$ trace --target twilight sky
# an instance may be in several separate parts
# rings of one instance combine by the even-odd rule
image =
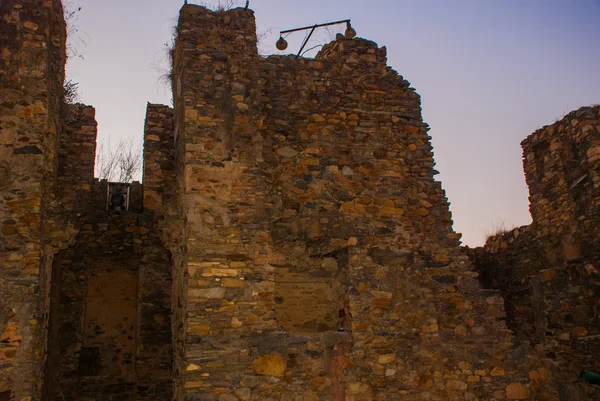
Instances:
[[[438,175],[451,203],[455,231],[463,233],[463,243],[471,246],[482,245],[486,234],[502,226],[508,228],[529,223],[528,194],[522,171],[520,141],[539,127],[555,122],[568,112],[582,106],[600,103],[600,0],[301,0],[250,0],[250,7],[256,12],[261,54],[276,53],[274,45],[280,30],[349,18],[359,35],[388,48],[388,64],[407,79],[422,97],[423,118],[430,126]],[[171,95],[158,78],[167,70],[166,52],[183,0],[64,0],[70,9],[82,7],[74,24],[78,31],[72,35],[71,44],[84,58],[72,57],[68,64],[68,77],[79,83],[83,102],[96,107],[100,141],[114,146],[121,138],[132,138],[141,144],[146,102],[170,104]],[[307,47],[326,43],[345,27],[341,24],[335,31],[316,34]],[[298,51],[304,33],[295,33],[288,37],[288,52]],[[218,5],[218,0],[202,1],[210,7]],[[306,54],[312,57],[318,49]]]

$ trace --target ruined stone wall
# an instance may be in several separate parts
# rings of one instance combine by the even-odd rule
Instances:
[[[63,115],[64,122],[60,140],[59,187],[58,196],[67,213],[81,212],[85,207],[89,208],[92,200],[92,187],[94,183],[94,173],[97,130],[97,123],[95,119],[95,111],[93,107],[81,104],[65,105]]]
[[[53,195],[57,182],[59,138],[58,133],[61,129],[60,113],[65,57],[65,29],[60,1],[17,0],[0,3],[0,134],[0,399],[28,400],[39,392],[45,355],[45,342],[49,273],[45,261],[49,258],[43,246],[47,227],[44,222],[56,206]]]
[[[556,247],[556,262],[563,262],[570,259],[581,258],[600,260],[600,162],[600,106],[582,108],[568,114],[560,121],[536,131],[522,142],[524,157],[524,170],[530,193],[530,209],[535,229],[544,240]]]
[[[176,336],[176,400],[290,399],[300,396],[309,400],[482,399],[527,399],[532,381],[516,362],[523,355],[512,349],[511,335],[504,326],[503,300],[495,291],[481,290],[464,257],[458,251],[459,236],[452,231],[448,203],[439,183],[433,179],[434,167],[428,129],[421,118],[419,97],[403,78],[386,65],[385,49],[365,39],[339,39],[325,47],[315,60],[273,56],[265,59],[257,57],[253,12],[240,9],[216,13],[189,4],[181,9],[173,72],[177,188],[185,248],[181,269],[174,269],[174,282],[180,284],[173,325],[183,327],[182,338]]]
[[[143,173],[144,179],[144,209],[165,213],[167,206],[173,204],[175,186],[174,133],[173,110],[167,106],[148,103],[147,108],[144,133],[144,169]]]
[[[153,210],[143,211],[143,186],[139,183],[114,183],[93,178],[96,132],[93,107],[71,104],[64,110],[58,182],[59,214],[50,221],[55,231],[62,226],[77,228],[71,241],[53,252],[57,254],[52,260],[52,279],[49,348],[43,400],[92,400],[118,398],[125,400],[169,400],[172,394],[171,267],[171,254],[163,245]],[[152,160],[152,151],[148,145],[145,154],[148,161]]]
[[[483,287],[501,291],[506,308],[507,325],[516,335],[532,364],[544,368],[543,373],[537,375],[537,379],[546,378],[544,382],[537,383],[541,393],[553,399],[578,401],[595,400],[598,396],[598,390],[573,381],[582,369],[600,371],[597,356],[600,351],[600,322],[598,313],[600,308],[600,274],[597,263],[575,259],[560,263],[551,258],[556,252],[543,237],[536,237],[531,225],[489,238],[484,247],[467,250],[481,281]]]
[[[171,256],[170,260],[172,284],[172,296],[170,321],[172,329],[172,336],[169,340],[173,350],[172,382],[175,400],[178,395],[181,382],[179,377],[183,358],[183,323],[185,319],[183,304],[183,287],[184,274],[183,270],[184,246],[182,238],[183,220],[181,210],[181,202],[178,192],[180,188],[177,182],[177,171],[183,168],[181,161],[175,158],[175,136],[174,110],[165,105],[148,104],[145,123],[144,140],[144,209],[148,212],[152,213],[156,228],[164,245],[169,251]]]
[[[172,391],[171,300],[171,254],[163,245],[151,210],[143,214],[143,189],[140,183],[127,185],[130,205],[127,211],[107,211],[111,189],[120,185],[93,179],[96,131],[93,108],[85,105],[65,105],[63,98],[65,29],[61,2],[19,0],[0,3],[0,50],[2,54],[0,72],[0,401],[32,401],[61,399],[93,400],[120,397],[124,399],[170,399]]]
[[[171,369],[172,350],[171,341],[171,264],[169,252],[163,247],[150,215],[129,212],[116,214],[100,210],[88,214],[74,245],[60,252],[54,259],[50,343],[44,400],[96,400],[114,397],[124,400],[169,400],[172,392]]]
[[[535,275],[549,265],[544,257],[547,250],[543,243],[535,241],[535,234],[530,226],[523,226],[506,233],[487,238],[486,246],[472,249],[466,248],[466,252],[474,263],[475,270],[479,273],[478,278],[483,288],[496,289],[502,290],[507,316],[507,324],[521,340],[527,340],[535,337],[534,314],[535,310],[531,304],[529,282],[524,279]]]
[[[63,109],[64,24],[60,2],[20,0],[1,3],[0,137],[0,400],[39,400],[44,386],[44,400],[146,399],[205,400],[465,400],[540,399],[593,400],[595,393],[572,383],[578,368],[600,369],[591,356],[598,354],[597,206],[598,202],[598,107],[582,109],[524,141],[526,174],[531,190],[533,225],[491,240],[486,249],[475,251],[476,273],[458,247],[460,235],[454,233],[446,195],[436,180],[428,127],[422,120],[419,96],[406,80],[386,65],[386,50],[367,40],[338,37],[312,60],[287,56],[258,57],[253,11],[240,9],[216,13],[188,4],[181,9],[173,68],[174,109],[149,103],[144,134],[144,187],[92,179],[96,128],[93,107],[78,105]],[[111,201],[119,197],[125,188],[130,198],[126,208]]]
[[[545,390],[563,400],[591,400],[599,397],[596,389],[572,382],[581,369],[600,371],[600,366],[596,357],[600,351],[600,270],[598,221],[600,201],[599,155],[600,135],[600,106],[582,108],[567,115],[564,119],[535,132],[522,142],[524,158],[524,169],[530,193],[530,209],[534,223],[489,238],[484,247],[467,250],[484,287],[501,290],[505,301],[509,328],[515,332],[520,340],[532,346],[531,355],[539,355],[551,373],[554,385]]]

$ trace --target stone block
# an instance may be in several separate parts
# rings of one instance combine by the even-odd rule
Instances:
[[[286,369],[286,362],[282,355],[275,353],[265,355],[254,360],[252,364],[254,369],[255,373],[259,375],[274,376],[278,377],[283,376]]]
[[[505,390],[507,399],[512,400],[525,400],[529,399],[529,389],[521,383],[512,383],[507,386]]]

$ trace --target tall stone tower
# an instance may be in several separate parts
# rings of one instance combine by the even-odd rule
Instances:
[[[517,373],[511,365],[511,336],[504,326],[502,300],[495,292],[482,290],[458,248],[460,235],[454,233],[446,195],[434,177],[434,162],[427,125],[422,121],[419,96],[407,81],[386,65],[386,50],[367,40],[337,38],[312,59],[283,56],[258,57],[254,17],[251,10],[212,11],[189,4],[181,9],[173,66],[176,172],[172,191],[178,200],[165,207],[181,222],[181,247],[174,268],[176,384],[177,398],[190,401],[243,399],[294,400],[497,399],[527,397],[527,387],[514,381]],[[155,205],[162,204],[155,195],[147,200]]]

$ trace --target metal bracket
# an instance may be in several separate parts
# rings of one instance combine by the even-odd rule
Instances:
[[[283,39],[282,34],[290,33],[310,29],[310,32],[304,41],[296,57],[297,59],[301,55],[306,45],[310,39],[316,28],[340,24],[345,23],[350,27],[351,19],[343,20],[332,22],[320,24],[316,24],[312,26],[308,26],[281,31],[280,32],[280,38],[277,44],[282,43],[286,46],[279,50],[284,50],[287,46],[287,42]]]

